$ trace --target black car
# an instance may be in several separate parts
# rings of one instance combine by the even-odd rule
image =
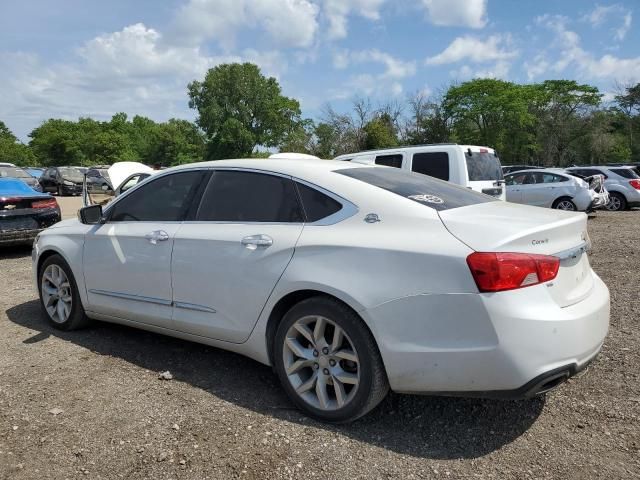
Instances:
[[[81,195],[83,186],[83,173],[75,167],[65,166],[59,167],[51,167],[47,168],[40,178],[40,182],[44,192],[48,192],[55,193],[61,196],[66,195]]]
[[[55,198],[50,195],[35,191],[19,179],[13,178],[0,178],[0,246],[23,244],[30,244],[39,232],[61,220],[60,209]]]

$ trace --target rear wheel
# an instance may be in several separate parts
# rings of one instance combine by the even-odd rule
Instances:
[[[607,210],[612,211],[621,211],[627,209],[627,202],[625,197],[621,194],[617,192],[610,192],[610,198],[609,202],[606,206]]]
[[[575,204],[570,198],[566,197],[561,197],[554,202],[553,207],[554,209],[558,209],[568,211],[577,211],[577,208]]]
[[[59,255],[55,254],[45,260],[39,270],[38,281],[39,292],[42,308],[51,325],[62,330],[74,330],[86,326],[89,322],[81,303],[76,283],[70,268],[63,258]]]
[[[386,395],[389,389],[386,373],[376,344],[370,332],[355,312],[336,300],[324,297],[314,297],[298,303],[285,315],[276,332],[273,351],[273,357],[276,371],[285,390],[293,402],[309,415],[323,421],[338,423],[353,421],[373,409]]]

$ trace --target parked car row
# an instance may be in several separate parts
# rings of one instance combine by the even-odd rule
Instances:
[[[564,169],[536,167],[519,165],[502,167],[505,177],[508,201],[555,208],[585,211],[605,208],[612,211],[617,211],[640,206],[640,175],[636,166],[630,165],[575,166]],[[576,177],[584,182],[576,181]],[[608,200],[603,204],[605,196]]]

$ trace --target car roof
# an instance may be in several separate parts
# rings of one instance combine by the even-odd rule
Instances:
[[[263,170],[303,178],[313,174],[325,173],[348,168],[391,168],[333,160],[322,160],[300,157],[296,158],[269,158],[265,159],[261,158],[237,159],[211,161],[188,164],[178,166],[167,169],[162,173],[185,169],[196,168],[239,168],[259,170]]]

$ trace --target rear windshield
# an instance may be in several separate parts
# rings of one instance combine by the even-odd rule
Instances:
[[[384,168],[368,167],[370,168],[354,168],[337,170],[338,173],[383,189],[434,209],[440,211],[487,202],[497,201],[496,199],[453,184],[420,174],[406,171]]]
[[[630,179],[639,179],[640,177],[640,176],[635,173],[633,169],[627,168],[610,168],[610,171],[625,178]]]
[[[494,181],[503,179],[503,173],[499,159],[494,153],[484,152],[471,152],[470,156],[467,150],[465,155],[467,166],[469,181],[483,181],[492,180]]]

